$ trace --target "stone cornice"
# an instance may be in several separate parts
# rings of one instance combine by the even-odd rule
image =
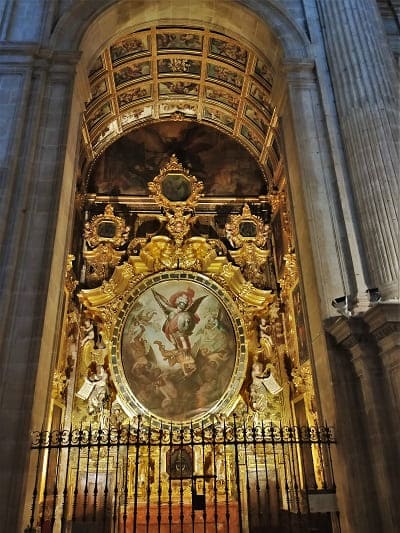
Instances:
[[[313,59],[293,60],[289,59],[282,62],[281,70],[286,76],[289,85],[300,86],[308,86],[315,83],[316,78],[315,73],[315,62]]]
[[[396,303],[380,303],[375,306],[365,315],[365,319],[369,326],[370,330],[380,349],[380,354],[385,367],[397,367],[400,363],[400,304]]]
[[[396,330],[400,324],[400,303],[384,303],[379,303],[370,308],[364,315],[364,319],[368,324],[371,331],[374,335],[379,334],[380,330],[388,324],[392,324]]]
[[[1,67],[14,66],[17,64],[25,66],[42,66],[46,65],[50,66],[57,65],[70,66],[75,68],[82,54],[76,51],[62,51],[52,50],[48,48],[38,46],[38,43],[19,43],[8,41],[0,41],[0,45],[2,52],[2,56]]]
[[[333,321],[325,321],[325,328],[328,333],[333,336],[336,341],[337,345],[344,349],[349,355],[353,364],[357,375],[361,378],[365,376],[372,375],[381,376],[381,366],[377,357],[379,350],[374,338],[370,333],[368,326],[361,317],[345,319],[341,317]]]
[[[342,345],[348,349],[358,342],[353,336],[352,331],[350,327],[349,320],[342,317],[336,317],[325,320],[325,330],[331,335],[332,335],[338,345]]]
[[[355,365],[360,358],[369,360],[374,356],[379,356],[384,359],[386,354],[393,363],[398,359],[398,352],[400,344],[400,304],[392,304],[380,303],[369,309],[363,316],[350,318],[339,317],[325,321],[325,329],[329,334],[333,336],[338,346],[342,347],[352,355]]]

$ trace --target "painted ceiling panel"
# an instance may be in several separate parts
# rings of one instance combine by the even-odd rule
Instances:
[[[274,80],[274,70],[266,58],[261,56],[254,50],[224,35],[202,28],[167,28],[153,27],[126,36],[105,49],[95,62],[88,75],[91,88],[91,100],[87,103],[83,127],[83,135],[88,162],[95,159],[113,142],[130,131],[147,122],[174,118],[208,123],[231,135],[248,148],[263,167],[266,174],[270,174],[268,162],[270,147],[274,138],[277,119],[270,102],[270,96]]]

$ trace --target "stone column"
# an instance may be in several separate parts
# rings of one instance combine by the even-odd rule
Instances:
[[[282,66],[286,80],[286,99],[280,106],[281,123],[283,128],[290,207],[293,215],[296,238],[296,251],[306,293],[310,295],[318,292],[320,309],[315,313],[316,327],[321,328],[321,315],[324,320],[334,312],[331,303],[338,295],[349,294],[354,284],[352,266],[349,261],[350,254],[341,208],[338,202],[338,192],[331,154],[331,150],[318,82],[313,61],[286,61]],[[275,88],[276,92],[284,92],[280,86]],[[309,314],[309,320],[313,323],[313,316]]]
[[[369,288],[378,288],[384,300],[399,299],[398,220],[398,180],[396,176],[399,166],[396,144],[398,140],[398,84],[393,57],[388,47],[381,20],[375,0],[317,0],[327,55],[349,169],[349,178],[354,197],[355,206],[365,255],[365,264]]]
[[[362,447],[360,456],[368,452],[370,458],[369,471],[364,473],[365,478],[358,481],[365,485],[374,485],[375,491],[375,496],[369,499],[368,506],[381,520],[382,530],[389,532],[396,531],[397,525],[400,521],[399,509],[397,503],[397,485],[400,474],[399,467],[400,462],[398,445],[396,439],[397,423],[393,415],[393,409],[389,394],[386,373],[378,356],[379,348],[365,319],[357,317],[346,320],[342,318],[337,320],[327,328],[336,340],[339,346],[347,352],[359,381],[360,400],[357,410],[349,408],[346,414],[349,420],[355,421],[359,419],[364,427],[364,434],[363,441],[358,443],[358,448]],[[364,525],[363,531],[376,531],[376,525]],[[356,397],[358,393],[355,389],[351,394]]]
[[[367,429],[364,422],[361,387],[359,378],[356,374],[349,352],[344,345],[349,338],[348,322],[343,318],[332,318],[326,338],[332,372],[332,382],[330,386],[334,392],[337,417],[333,422],[337,439],[337,445],[332,447],[332,456],[334,463],[334,472],[337,488],[336,492],[340,511],[340,521],[341,531],[348,533],[373,533],[383,530],[381,514],[377,508],[377,491],[371,471],[371,459],[370,448],[367,442]]]
[[[3,53],[0,68],[0,101],[5,102],[5,121],[0,138],[0,156],[5,156],[3,165],[4,181],[8,186],[1,197],[2,219],[0,226],[1,246],[1,261],[0,338],[0,427],[4,429],[0,445],[0,469],[2,476],[0,487],[0,522],[4,531],[22,530],[27,524],[18,524],[18,518],[21,514],[23,490],[29,456],[30,434],[32,418],[32,406],[37,396],[46,395],[51,377],[52,358],[55,348],[51,343],[44,347],[48,360],[43,367],[43,378],[35,391],[40,349],[44,333],[43,320],[48,297],[49,276],[54,249],[56,221],[59,216],[60,196],[65,159],[65,153],[76,64],[80,55],[76,53],[59,53],[29,44],[3,43]],[[43,400],[40,407],[43,417],[46,406]],[[68,219],[63,225],[66,234]],[[62,267],[58,275],[63,278]],[[57,312],[57,301],[54,306]]]
[[[380,366],[371,356],[376,348],[367,341],[361,341],[352,347],[353,363],[360,382],[366,416],[367,439],[369,440],[371,460],[371,470],[375,479],[375,484],[377,491],[378,508],[381,512],[381,517],[384,531],[394,531],[400,519],[395,499],[398,481],[398,456],[394,440],[394,433],[392,428],[388,402],[384,401],[386,394],[384,385],[386,381]],[[362,330],[359,334],[364,338],[365,334]]]
[[[363,317],[368,326],[372,336],[374,337],[376,344],[379,348],[379,355],[386,378],[386,384],[385,388],[388,392],[389,406],[389,413],[392,418],[395,431],[394,438],[394,442],[400,444],[400,428],[398,421],[400,418],[400,356],[400,305],[395,303],[388,303],[383,305],[376,305],[369,310]]]

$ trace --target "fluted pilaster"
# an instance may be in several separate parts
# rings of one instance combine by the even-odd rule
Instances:
[[[56,326],[49,333],[43,325],[46,304],[53,305],[54,324],[57,320],[59,300],[55,297],[49,298],[48,292],[51,263],[56,261],[55,245],[55,229],[58,217],[60,234],[67,234],[71,201],[72,180],[62,180],[66,156],[66,141],[70,115],[75,66],[79,57],[77,53],[58,53],[48,49],[39,50],[33,45],[3,43],[3,54],[0,69],[0,99],[4,104],[6,122],[0,137],[0,160],[4,161],[4,177],[0,204],[2,215],[0,226],[1,255],[0,288],[2,295],[0,302],[0,391],[0,424],[5,430],[0,447],[0,466],[3,482],[0,486],[0,521],[3,531],[21,531],[17,524],[23,506],[22,491],[26,478],[27,456],[31,423],[35,415],[31,408],[41,398],[40,408],[43,420],[53,352],[53,343],[43,341],[50,338]],[[63,266],[54,271],[49,284],[55,283],[61,288],[63,281]],[[47,359],[39,365],[40,346]],[[56,259],[64,263],[64,248]],[[40,384],[37,378],[39,367],[41,374]]]
[[[385,355],[380,350],[378,342],[387,336],[388,330],[396,334],[397,322],[392,314],[396,313],[396,304],[383,304],[373,308],[361,317],[346,319],[342,318],[326,323],[326,329],[336,342],[336,346],[346,359],[342,361],[336,357],[335,364],[339,363],[340,379],[347,380],[354,374],[344,363],[350,362],[358,379],[347,390],[347,406],[338,424],[338,430],[342,432],[344,423],[350,423],[355,426],[360,422],[366,430],[362,437],[362,447],[357,443],[355,449],[361,463],[368,459],[368,469],[358,473],[362,486],[357,489],[365,493],[363,504],[367,503],[367,508],[361,512],[368,515],[373,510],[373,516],[369,516],[367,522],[363,522],[363,516],[358,514],[357,519],[361,521],[352,531],[374,532],[380,530],[390,532],[395,531],[400,519],[396,488],[399,475],[399,449],[397,438],[398,417],[392,397],[399,394],[396,389],[395,376],[396,369],[384,360]],[[349,454],[353,444],[350,439]],[[393,381],[393,392],[390,388]],[[338,384],[337,393],[341,390]]]
[[[365,267],[370,288],[378,287],[384,300],[399,299],[398,218],[398,153],[396,145],[398,141],[398,127],[397,100],[398,82],[392,56],[385,42],[381,20],[374,0],[364,0],[358,3],[351,0],[332,1],[328,0],[319,0],[318,4],[322,22],[326,51],[332,77],[332,81],[349,169],[349,174],[365,256]]]

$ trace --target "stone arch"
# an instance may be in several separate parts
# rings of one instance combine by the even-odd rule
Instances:
[[[312,117],[306,120],[305,116],[310,106],[319,107],[318,82],[315,77],[313,61],[309,60],[309,43],[304,33],[275,2],[243,1],[233,4],[229,1],[230,17],[224,21],[223,27],[241,39],[254,42],[260,48],[271,46],[275,52],[274,60],[281,70],[281,93],[276,95],[277,104],[281,107],[284,116],[282,122],[287,150],[290,154],[288,161],[295,220],[299,224],[298,237],[303,272],[308,272],[305,282],[312,293],[308,306],[317,309],[315,316],[319,315],[319,298],[323,301],[323,318],[327,313],[328,305],[337,292],[342,294],[344,273],[338,259],[326,265],[322,253],[314,252],[323,244],[324,249],[335,249],[340,239],[340,213],[332,211],[326,225],[321,225],[321,210],[316,200],[318,196],[326,198],[333,194],[332,185],[327,177],[323,183],[324,164],[322,155],[306,150],[307,156],[305,163],[299,162],[299,155],[309,140],[321,136],[321,142],[327,143],[326,134],[310,134],[308,139],[301,139],[293,125],[298,119],[308,132],[312,131],[319,119]],[[47,380],[52,363],[48,347],[53,346],[60,298],[59,289],[62,285],[63,268],[72,223],[69,219],[74,192],[75,155],[79,133],[79,117],[84,101],[88,99],[89,88],[84,76],[90,63],[111,39],[133,30],[132,21],[141,24],[151,21],[160,20],[166,23],[179,8],[179,0],[170,0],[167,10],[163,10],[161,1],[151,3],[151,17],[146,18],[143,14],[148,8],[144,2],[133,3],[128,0],[115,1],[106,0],[100,8],[94,3],[80,2],[62,17],[53,32],[49,44],[50,48],[60,52],[83,50],[78,66],[78,75],[72,99],[70,126],[65,163],[52,271],[54,275],[49,288],[49,294],[37,381],[37,388]],[[215,28],[221,27],[216,20],[216,8],[213,2],[204,2],[205,6],[201,14],[192,14],[188,8],[186,14],[181,13],[179,19],[174,18],[174,24],[186,23],[190,21],[205,22]],[[45,407],[43,401],[45,390],[34,398],[33,419],[38,427],[43,418]],[[315,319],[313,334],[316,349],[325,350],[320,319]],[[244,12],[248,18],[247,32],[242,35],[234,16]],[[310,244],[310,231],[320,236],[315,243]],[[325,287],[315,273],[315,269],[320,272],[320,276],[329,280]],[[305,213],[311,213],[311,231],[307,223]],[[298,97],[301,104],[296,111],[294,103]],[[327,398],[328,411],[333,405],[331,399]],[[331,413],[326,411],[326,416],[332,420]]]
[[[292,210],[295,220],[301,273],[304,281],[318,387],[323,390],[324,418],[337,425],[340,444],[336,461],[340,515],[346,517],[347,530],[379,530],[382,516],[390,522],[390,496],[379,487],[390,487],[384,469],[395,463],[385,438],[391,435],[385,422],[395,415],[392,404],[384,398],[386,390],[395,391],[393,359],[396,350],[395,323],[396,304],[383,302],[368,310],[368,298],[354,310],[362,314],[361,325],[368,326],[379,342],[379,352],[359,340],[358,322],[339,317],[331,305],[331,298],[350,295],[360,301],[366,288],[363,267],[366,260],[362,247],[369,235],[354,209],[356,194],[359,190],[361,205],[365,198],[364,183],[380,186],[390,173],[376,164],[383,153],[392,154],[387,114],[393,103],[390,98],[376,109],[374,96],[380,92],[377,84],[366,86],[364,77],[357,77],[354,70],[342,67],[346,60],[362,72],[384,72],[375,78],[385,83],[392,78],[374,53],[383,54],[390,60],[376,4],[370,0],[357,10],[350,1],[297,2],[292,0],[222,0],[223,16],[233,7],[257,21],[276,41],[280,54],[282,80],[279,93]],[[80,132],[79,119],[90,88],[83,75],[89,62],[112,35],[112,26],[117,33],[133,21],[116,14],[118,6],[141,11],[152,2],[145,0],[74,0],[60,2],[24,1],[4,3],[1,28],[4,41],[5,88],[8,123],[4,132],[7,182],[4,223],[6,233],[3,275],[4,338],[2,344],[2,426],[6,429],[1,447],[1,469],[4,480],[1,489],[0,518],[6,530],[22,529],[21,506],[24,484],[28,484],[27,453],[30,427],[41,427],[51,377],[52,354],[56,351],[65,263],[73,214],[77,145]],[[369,124],[371,115],[382,119],[380,130],[371,132],[359,124]],[[362,147],[369,158],[370,179],[365,179],[365,159],[356,157]],[[311,39],[292,19],[310,24]],[[336,341],[325,340],[324,322]],[[390,234],[378,216],[375,221],[383,228],[382,235]],[[352,51],[345,49],[349,38],[355,40]],[[114,22],[109,28],[99,26],[101,20]],[[375,42],[369,55],[367,35]],[[158,0],[160,19],[167,17]],[[168,10],[178,2],[164,0]],[[352,379],[352,364],[356,365],[357,375]],[[209,11],[208,22],[218,24]],[[79,77],[73,81],[77,64]],[[383,205],[380,193],[376,205]]]
[[[189,23],[203,23],[213,28],[223,27],[239,40],[248,41],[267,55],[271,54],[280,76],[281,81],[273,91],[272,98],[282,118],[281,126],[284,133],[288,166],[291,170],[292,197],[294,201],[294,218],[298,212],[302,235],[298,237],[302,241],[309,241],[307,225],[304,215],[305,211],[313,212],[314,227],[309,230],[317,235],[315,248],[303,270],[314,270],[313,262],[317,262],[316,269],[324,272],[325,283],[318,286],[325,310],[323,316],[329,315],[330,301],[338,294],[349,294],[354,286],[353,265],[347,263],[346,242],[343,213],[340,208],[333,205],[337,193],[332,160],[324,156],[330,151],[330,141],[320,99],[321,86],[306,34],[276,1],[243,0],[234,3],[227,1],[222,25],[219,21],[218,14],[224,6],[210,1],[203,2],[201,10],[191,10],[190,5],[183,7],[179,0],[172,0],[166,5],[160,0],[149,4],[125,0],[107,0],[100,6],[79,1],[60,20],[54,30],[50,40],[51,46],[58,50],[80,48],[82,53],[78,66],[78,81],[75,85],[74,106],[82,105],[90,96],[90,88],[85,78],[88,67],[98,54],[112,39],[157,20],[167,24],[170,19],[176,24]],[[326,249],[338,249],[338,260],[328,265],[320,251],[320,246]],[[325,204],[329,206],[327,228],[320,228],[320,219],[324,214],[321,208],[321,193],[325,198]],[[304,149],[309,152],[310,141],[317,141],[319,145],[308,160],[299,161],[299,155]],[[318,109],[318,113],[312,117],[308,114],[310,108]],[[305,196],[309,207],[301,205]],[[297,181],[300,173],[304,174],[304,180]],[[302,165],[308,167],[304,172],[299,169]],[[331,280],[327,288],[326,279]],[[78,132],[75,128],[75,142]],[[319,189],[314,189],[313,181]]]
[[[281,81],[276,99],[283,115],[281,124],[285,140],[291,199],[297,234],[300,263],[309,300],[308,306],[314,315],[313,325],[314,350],[326,351],[321,319],[331,315],[330,303],[333,297],[346,291],[346,287],[351,281],[343,257],[343,231],[342,214],[335,206],[330,206],[327,221],[323,222],[325,207],[336,194],[331,164],[325,157],[329,144],[322,115],[306,116],[311,106],[321,112],[318,81],[314,71],[314,61],[308,59],[309,45],[306,35],[276,2],[271,1],[263,5],[260,1],[242,1],[233,5],[229,1],[230,15],[224,22],[224,28],[239,36],[239,26],[234,17],[241,13],[247,15],[249,21],[241,38],[252,42],[259,48],[272,42],[275,49],[275,60],[280,69]],[[74,191],[75,154],[79,132],[79,116],[83,103],[89,96],[89,87],[83,75],[100,50],[115,37],[133,30],[132,21],[139,25],[158,20],[166,24],[180,9],[180,19],[173,18],[174,24],[196,22],[218,27],[214,2],[205,2],[201,15],[191,13],[189,8],[183,14],[179,0],[171,0],[165,10],[160,0],[151,4],[150,15],[145,15],[149,6],[139,2],[106,0],[101,7],[87,2],[79,2],[60,19],[51,36],[50,46],[58,51],[83,49],[78,66],[78,74],[72,99],[71,116],[57,233],[52,268],[52,272],[58,272],[49,288],[49,294],[54,294],[62,284],[62,275],[72,224],[69,220]],[[51,365],[48,355],[43,355],[43,348],[53,344],[57,313],[58,297],[50,297],[45,321],[48,325],[43,338],[38,383],[43,382]],[[44,409],[42,395],[37,400],[33,409],[37,426],[43,418]],[[324,251],[338,249],[338,256],[328,263],[324,256]],[[325,149],[311,150],[307,145],[315,140],[325,145]],[[306,155],[303,162],[298,159],[303,149]],[[300,127],[305,128],[306,134],[302,139]],[[334,402],[327,400],[327,405],[330,410]],[[322,123],[322,132],[317,130]],[[294,105],[298,98],[300,105]]]
[[[204,1],[201,10],[191,11],[190,6],[184,7],[179,0],[171,0],[166,8],[162,7],[165,2],[158,0],[151,3],[151,9],[143,2],[133,2],[129,0],[105,0],[102,5],[89,3],[83,1],[77,2],[60,18],[51,35],[49,42],[50,47],[60,51],[80,49],[91,41],[89,49],[83,51],[81,62],[86,66],[89,62],[110,39],[132,30],[132,23],[135,25],[156,20],[161,21],[173,20],[175,24],[193,22],[206,22],[216,27],[220,26],[230,30],[245,40],[257,40],[257,31],[267,29],[281,45],[285,59],[300,60],[308,57],[309,40],[302,29],[298,25],[275,0],[264,2],[257,0],[243,0],[233,3],[227,0],[218,3],[218,7],[210,0]],[[243,34],[243,13],[249,20],[247,32]],[[224,24],[218,23],[218,12],[224,12]],[[145,11],[150,12],[152,16],[142,16]],[[255,26],[249,22],[256,22]],[[226,11],[223,4],[226,4]]]

